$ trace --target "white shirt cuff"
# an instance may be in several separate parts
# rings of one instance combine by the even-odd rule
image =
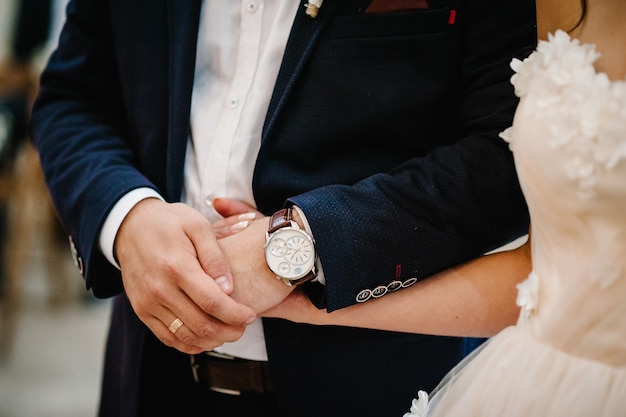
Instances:
[[[123,221],[132,208],[139,202],[147,198],[153,198],[164,199],[153,189],[144,187],[132,190],[121,198],[115,205],[104,222],[99,239],[99,248],[110,263],[119,269],[120,267],[114,256],[114,245],[116,236],[120,226]]]
[[[317,282],[325,286],[325,279],[321,262],[318,255],[316,262],[317,273],[316,278],[312,281]],[[313,235],[310,226],[304,213],[300,208],[294,205],[292,209],[296,210],[304,226],[304,228],[312,237]]]

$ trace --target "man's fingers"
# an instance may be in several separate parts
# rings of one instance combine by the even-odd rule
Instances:
[[[198,353],[198,351],[206,351],[211,350],[228,342],[233,342],[239,339],[245,330],[245,326],[234,326],[226,325],[213,318],[205,316],[204,320],[198,321],[190,318],[186,324],[181,318],[177,317],[170,322],[169,318],[162,322],[170,334],[163,332],[168,345],[178,349],[183,348],[188,353]],[[175,317],[171,312],[168,317]]]
[[[224,281],[230,282],[228,278],[223,275],[215,277],[207,276],[206,271],[200,268],[197,260],[191,257],[169,272],[173,287],[168,289],[161,286],[152,286],[151,290],[153,293],[151,298],[178,315],[181,319],[185,318],[194,331],[200,336],[206,335],[212,337],[212,327],[207,321],[207,317],[212,317],[226,326],[245,326],[256,319],[256,314],[251,308],[234,300],[223,289]],[[205,262],[210,263],[209,267],[219,271],[218,262],[225,262],[221,256],[221,252],[213,253],[217,258],[206,257]],[[207,330],[197,330],[202,328],[206,326]]]
[[[166,345],[185,353],[192,354],[200,353],[206,349],[200,346],[185,343],[178,337],[169,330],[170,323],[166,325],[163,321],[156,317],[153,316],[143,321],[144,323],[161,342]],[[177,334],[185,331],[184,326],[177,331]]]
[[[214,281],[206,277],[201,278],[196,278],[204,281],[200,286],[190,280],[185,280],[181,282],[182,289],[189,298],[191,303],[199,308],[199,313],[212,317],[227,325],[236,326],[244,326],[251,323],[256,319],[256,315],[253,309],[243,304],[239,303],[229,296],[220,286],[220,280],[226,279],[223,277],[217,277]],[[204,329],[199,331],[209,335],[213,329],[211,327],[203,328],[207,323],[202,321],[198,321],[197,326]]]
[[[163,300],[149,309],[153,314],[148,315],[144,322],[163,343],[187,353],[210,350],[227,342],[233,342],[240,338],[246,326],[246,321],[254,319],[248,316],[250,312],[248,307],[234,303],[231,313],[241,306],[241,314],[224,315],[237,324],[228,324],[208,315],[189,297],[182,290],[172,290],[170,299]],[[231,299],[214,286],[213,291],[218,293],[223,299],[218,302],[227,301],[232,303]]]
[[[197,257],[197,261],[205,274],[213,278],[221,290],[226,294],[230,294],[233,290],[232,275],[229,266],[222,253],[210,223],[207,222],[200,225],[189,227],[186,231],[187,236],[193,245]]]

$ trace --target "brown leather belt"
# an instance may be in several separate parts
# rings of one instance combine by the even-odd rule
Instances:
[[[242,359],[214,352],[207,352],[197,355],[191,355],[191,367],[195,381],[214,391],[232,395],[239,395],[243,392],[248,392],[265,393],[274,391],[269,375],[269,367],[267,362]]]

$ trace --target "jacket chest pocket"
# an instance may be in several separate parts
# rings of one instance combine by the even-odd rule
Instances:
[[[363,14],[348,16],[336,16],[329,23],[329,35],[331,39],[356,39],[379,38],[406,37],[419,36],[449,31],[453,22],[454,12],[449,6],[435,9],[429,9],[405,12],[374,14]]]

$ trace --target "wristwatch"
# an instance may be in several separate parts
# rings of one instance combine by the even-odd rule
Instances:
[[[265,253],[266,262],[271,271],[280,279],[288,285],[299,285],[309,281],[316,276],[316,256],[314,239],[292,219],[292,208],[287,208],[278,211],[271,216],[268,230],[266,234]]]

